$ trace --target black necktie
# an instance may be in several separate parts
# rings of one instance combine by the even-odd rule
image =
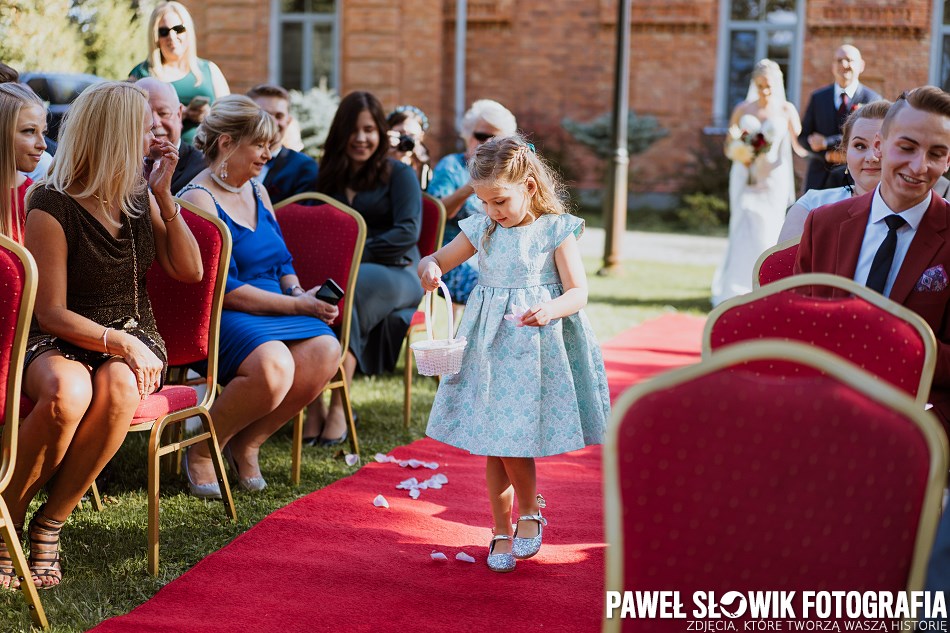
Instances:
[[[884,219],[888,227],[888,232],[876,253],[872,262],[866,285],[869,288],[883,294],[886,283],[894,258],[897,242],[897,230],[906,224],[905,220],[897,214],[891,214]]]

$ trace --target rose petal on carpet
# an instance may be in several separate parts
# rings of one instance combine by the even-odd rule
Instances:
[[[569,631],[579,633],[600,631],[604,603],[604,549],[600,446],[538,460],[539,489],[547,501],[544,545],[537,557],[519,562],[513,574],[495,574],[485,566],[492,517],[484,493],[484,459],[427,438],[391,451],[396,458],[439,462],[439,470],[401,468],[397,464],[369,462],[352,475],[276,511],[222,549],[211,554],[129,614],[107,620],[92,630],[97,633],[326,631],[343,632],[484,631],[504,626],[527,630]],[[612,398],[631,385],[668,369],[698,361],[703,319],[671,313],[626,331],[603,345]],[[439,489],[423,489],[417,501],[395,486],[409,477],[425,479],[442,472],[449,481]],[[390,508],[375,507],[372,500],[381,494],[389,501]],[[460,551],[476,559],[475,565],[455,558]],[[434,551],[445,554],[446,560],[431,557]]]

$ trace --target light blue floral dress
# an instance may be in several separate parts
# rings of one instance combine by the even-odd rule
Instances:
[[[484,245],[482,239],[491,221],[482,214],[463,219],[459,225],[478,252],[479,282],[470,295],[458,333],[468,341],[460,373],[442,379],[429,417],[427,436],[482,456],[540,457],[572,451],[603,441],[609,410],[609,395],[601,352],[584,311],[539,327],[520,327],[504,318],[516,306],[531,307],[562,295],[563,290],[554,260],[555,249],[570,235],[581,236],[584,221],[572,215],[543,215],[529,225],[509,228],[497,227]]]

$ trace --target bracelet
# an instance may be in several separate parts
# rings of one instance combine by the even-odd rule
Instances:
[[[294,284],[289,287],[283,290],[283,294],[290,296],[299,296],[293,294],[295,289],[299,289],[303,292],[303,288],[297,284]]]
[[[102,338],[104,353],[109,354],[107,338],[110,328],[106,327],[103,332]]]
[[[175,213],[171,217],[166,219],[163,215],[162,220],[166,223],[170,223],[181,214],[181,207],[179,203],[175,203]]]

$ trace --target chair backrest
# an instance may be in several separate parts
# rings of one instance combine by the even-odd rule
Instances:
[[[23,362],[36,293],[37,281],[36,265],[30,253],[20,244],[0,235],[0,315],[0,406],[3,412],[2,454],[0,458],[0,491],[5,489],[12,475],[16,454]]]
[[[800,242],[800,236],[780,243],[768,249],[760,255],[754,266],[753,279],[753,287],[758,288],[769,283],[792,276]]]
[[[608,546],[606,591],[681,591],[689,614],[694,590],[708,592],[779,590],[795,591],[798,600],[804,590],[905,591],[922,589],[929,550],[935,534],[947,470],[947,440],[938,421],[906,395],[838,357],[802,343],[757,341],[731,347],[698,364],[666,373],[627,391],[614,406],[604,452],[605,504]],[[781,380],[766,380],[743,367],[778,360],[810,371],[790,373]],[[604,631],[644,630],[642,620],[604,620]],[[682,620],[650,620],[649,631],[683,631]]]
[[[916,398],[922,404],[927,402],[936,360],[936,339],[931,329],[919,315],[847,278],[825,274],[802,274],[783,279],[721,304],[709,314],[703,334],[703,356],[707,357],[720,348],[733,343],[763,338],[799,341],[825,349],[840,356]]]
[[[446,211],[442,201],[429,194],[423,193],[422,202],[422,218],[420,235],[417,243],[421,258],[427,256],[438,250],[442,243],[446,221]]]
[[[339,306],[339,315],[332,325],[340,327],[340,342],[343,350],[347,349],[349,337],[353,300],[358,272],[366,237],[366,225],[361,215],[350,207],[328,196],[318,193],[305,193],[288,198],[275,206],[275,214],[286,244],[293,258],[293,265],[302,287],[309,289],[331,278],[345,290],[344,300]],[[312,201],[319,202],[315,206],[307,203]]]
[[[181,215],[197,241],[200,250],[203,270],[202,280],[197,283],[185,283],[171,278],[156,260],[148,272],[147,287],[158,329],[166,345],[169,366],[185,366],[202,361],[208,360],[207,378],[213,386],[217,381],[218,331],[231,253],[232,240],[228,229],[218,217],[184,200],[175,199],[182,206]]]

